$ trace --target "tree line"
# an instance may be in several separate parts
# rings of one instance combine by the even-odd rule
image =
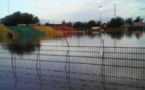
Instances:
[[[85,29],[86,27],[86,29],[90,28],[94,26],[99,26],[105,24],[107,24],[108,27],[121,27],[122,25],[127,23],[131,25],[134,23],[132,22],[138,22],[143,21],[143,18],[139,17],[141,16],[136,17],[133,21],[133,18],[132,17],[124,19],[124,18],[118,16],[114,18],[113,18],[109,21],[107,23],[103,23],[100,21],[91,20],[87,22],[83,22],[79,21],[75,22],[65,22],[65,20],[63,20],[61,24],[67,24],[67,25],[72,27],[75,28]],[[10,15],[6,16],[5,17],[1,19],[1,23],[2,23],[7,26],[15,26],[19,24],[27,24],[25,25],[32,24],[39,24],[40,21],[38,17],[33,15],[33,14],[26,13],[22,13],[19,11],[17,12],[16,12]],[[45,24],[46,25],[52,25],[47,22]],[[53,25],[55,25],[54,23]]]
[[[134,22],[142,22],[143,20],[144,19],[139,16],[137,17],[133,20],[133,18],[132,17],[124,19],[124,18],[117,16],[116,18],[112,18],[111,20],[106,23],[103,23],[100,21],[91,20],[87,22],[83,22],[79,21],[71,23],[72,22],[69,22],[65,23],[66,24],[72,27],[77,28],[90,28],[94,26],[100,26],[100,24],[103,25],[105,24],[109,27],[115,28],[116,27],[120,27],[124,24],[130,24],[132,26]],[[64,24],[64,22],[65,21],[61,22]]]
[[[109,21],[107,23],[103,23],[100,21],[91,20],[87,22],[83,22],[79,21],[75,22],[65,22],[65,20],[63,20],[61,24],[65,24],[71,27],[75,28],[79,30],[79,29],[82,30],[86,29],[90,29],[94,26],[98,26],[106,24],[108,26],[106,27],[117,28],[123,26],[125,24],[130,24],[128,25],[132,26],[134,22],[142,22],[143,20],[144,19],[139,16],[137,17],[133,20],[133,18],[132,17],[124,19],[124,18],[118,16],[114,18],[113,18]],[[59,25],[57,24],[53,24],[46,23],[44,24],[48,26],[51,25]]]

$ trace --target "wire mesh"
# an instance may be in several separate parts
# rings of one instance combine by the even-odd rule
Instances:
[[[143,47],[106,47],[104,46],[103,54],[100,53],[101,46],[69,46],[45,45],[41,45],[41,47],[36,49],[32,52],[28,54],[19,55],[14,52],[16,51],[9,51],[1,48],[0,51],[0,64],[0,75],[1,75],[0,79],[7,79],[14,80],[15,82],[32,83],[40,86],[40,88],[45,87],[49,87],[56,88],[60,90],[144,90],[145,88],[145,48]],[[17,83],[16,84],[17,87]]]

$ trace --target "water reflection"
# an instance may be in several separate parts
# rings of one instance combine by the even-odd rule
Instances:
[[[140,39],[140,37],[144,36],[142,35],[143,33],[143,31],[134,31],[134,33],[137,39]]]
[[[107,34],[111,36],[112,39],[116,39],[119,40],[123,38],[125,36],[129,38],[133,38],[131,37],[134,36],[138,39],[141,39],[139,38],[143,36],[143,31],[125,31],[123,32],[108,32]]]
[[[16,67],[17,69],[16,64],[15,53],[13,51],[12,54],[11,63],[13,75],[15,79],[15,89],[17,85],[17,72]]]
[[[108,32],[107,34],[111,36],[111,38],[113,38],[114,40],[114,38],[118,40],[119,40],[120,38],[121,40],[124,35],[124,33],[122,32]]]
[[[127,31],[126,30],[125,35],[127,38],[132,38],[133,36],[133,32],[131,31]]]
[[[25,44],[19,43],[21,42],[18,42],[14,43],[16,42],[9,44],[7,44],[3,46],[4,49],[8,49],[11,53],[15,52],[15,53],[20,55],[27,54],[28,54],[34,51],[40,47],[40,43],[34,43],[38,41],[36,39],[33,43],[33,40],[29,41],[26,41],[25,39]]]
[[[8,44],[2,44],[3,49],[8,49],[11,53],[15,53],[20,55],[27,54],[28,54],[34,51],[39,48],[40,48],[40,41],[35,37],[31,37],[27,38],[20,38],[16,40],[11,39],[8,41],[12,41]]]
[[[140,30],[138,31],[133,31],[129,30],[131,31],[119,31],[107,32],[101,33],[104,35],[108,35],[109,36],[114,40],[120,40],[125,37],[130,38],[132,38],[134,35],[137,39],[141,39],[139,38],[142,37],[144,32]],[[89,38],[93,38],[100,37],[101,34],[87,34],[89,35],[85,35],[88,36]],[[80,38],[84,36],[82,33],[77,33],[79,34],[75,35],[77,38]]]

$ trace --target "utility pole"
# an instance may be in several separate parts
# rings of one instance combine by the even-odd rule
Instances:
[[[7,0],[8,10],[8,16],[9,14],[9,0]]]
[[[114,4],[114,18],[116,18],[116,4]]]
[[[116,4],[114,4],[114,18],[116,21]],[[116,39],[114,37],[114,53],[115,51],[116,43]]]

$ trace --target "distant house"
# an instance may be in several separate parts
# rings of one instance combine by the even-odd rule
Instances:
[[[100,27],[98,26],[94,26],[96,27],[92,27],[91,33],[94,34],[100,34]]]
[[[133,25],[136,26],[144,26],[144,23],[140,21],[141,22],[134,22]]]
[[[128,23],[126,23],[122,25],[124,26],[122,27],[127,27],[125,28],[132,26]]]
[[[107,25],[108,24],[104,23],[103,22],[102,27],[107,27]]]
[[[92,30],[99,30],[101,28],[97,26],[96,27],[92,27]]]

